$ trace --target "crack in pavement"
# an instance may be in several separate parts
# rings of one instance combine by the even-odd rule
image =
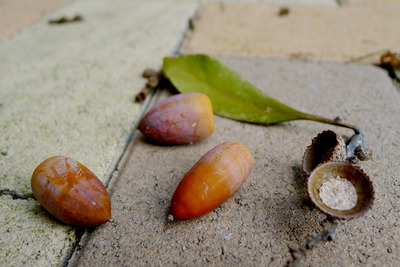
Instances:
[[[14,191],[6,189],[2,189],[1,191],[0,189],[0,197],[3,196],[11,196],[13,200],[14,199],[35,199],[33,195],[34,194],[24,194],[22,195]]]

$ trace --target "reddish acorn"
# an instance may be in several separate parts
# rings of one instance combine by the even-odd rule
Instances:
[[[61,221],[68,224],[76,226],[98,226],[108,221],[111,216],[111,205],[109,196],[106,189],[100,180],[88,169],[83,165],[73,159],[62,156],[56,156],[47,159],[40,164],[38,166],[32,174],[31,183],[32,190],[35,197],[42,206],[51,214]]]
[[[215,125],[213,112],[211,102],[207,95],[200,93],[185,93],[171,96],[157,104],[144,116],[139,125],[138,128],[145,137],[158,142],[170,144],[186,144],[196,142],[204,139],[211,135],[215,129]]]

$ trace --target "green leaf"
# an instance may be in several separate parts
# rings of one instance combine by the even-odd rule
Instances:
[[[216,59],[206,55],[199,54],[176,57],[170,57],[164,58],[162,70],[166,76],[180,93],[195,92],[203,93],[209,96],[213,105],[214,113],[231,119],[255,123],[276,123],[286,121],[302,119],[308,119],[306,114],[292,108],[276,100],[263,92],[247,81]]]

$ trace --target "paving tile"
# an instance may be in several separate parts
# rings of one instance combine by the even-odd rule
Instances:
[[[203,53],[224,56],[236,56],[270,58],[286,58],[304,60],[348,62],[354,60],[369,63],[378,63],[381,54],[389,50],[400,51],[400,29],[398,25],[398,15],[400,11],[400,7],[383,6],[379,7],[363,6],[351,6],[335,7],[296,5],[290,6],[288,15],[282,16],[278,15],[281,6],[264,3],[253,4],[227,3],[222,7],[215,3],[205,3],[199,10],[193,24],[195,28],[186,38],[180,50],[183,53]]]
[[[47,214],[34,199],[12,199],[11,196],[0,196],[0,209],[2,214],[0,217],[0,231],[1,235],[0,244],[0,265],[5,266],[59,266],[72,251],[76,242],[76,229],[70,226],[64,225],[56,221]]]
[[[303,4],[310,5],[322,5],[333,6],[337,6],[337,1],[335,0],[222,0],[224,1],[218,0],[207,0],[203,1],[198,1],[202,3],[209,2],[217,2],[221,4],[228,3],[263,3],[261,2],[268,3],[274,3],[282,5],[292,4],[296,4],[305,5]]]
[[[140,109],[140,105],[133,102],[134,96],[143,86],[143,80],[140,76],[145,67],[150,66],[157,68],[161,63],[163,57],[172,53],[177,46],[186,27],[188,19],[193,13],[196,6],[194,2],[183,2],[172,5],[171,2],[155,1],[119,1],[110,5],[109,1],[76,1],[61,9],[49,14],[42,20],[7,42],[0,43],[0,129],[1,133],[0,140],[0,191],[7,190],[24,197],[30,196],[30,177],[34,169],[42,160],[55,155],[65,155],[76,159],[88,167],[104,182],[108,179],[125,146],[135,120]],[[63,16],[72,16],[79,13],[85,18],[82,22],[62,25],[48,25],[48,19]]]
[[[338,0],[338,3],[343,6],[349,5],[352,6],[373,6],[378,8],[384,6],[391,7],[395,7],[395,6],[399,7],[400,6],[400,2],[396,0]]]
[[[158,146],[147,141],[137,134],[118,170],[120,175],[115,176],[110,187],[114,211],[113,220],[94,232],[89,238],[82,241],[83,249],[76,252],[70,262],[70,266],[93,266],[104,265],[127,266],[215,266],[283,266],[290,257],[289,248],[303,245],[307,238],[317,234],[322,230],[320,224],[326,218],[308,203],[305,188],[306,177],[300,171],[301,160],[305,149],[311,142],[312,138],[324,129],[333,129],[348,137],[352,134],[351,130],[305,121],[295,121],[268,127],[238,122],[216,117],[217,131],[204,141],[186,146]],[[300,62],[255,59],[221,58],[224,62],[257,86],[279,100],[301,110],[331,118],[339,116],[346,122],[356,124],[363,130],[368,144],[374,151],[374,159],[360,164],[372,178],[376,191],[376,200],[371,210],[361,218],[339,223],[339,233],[336,240],[316,247],[307,259],[307,265],[320,266],[395,265],[400,259],[398,252],[400,248],[398,220],[399,205],[399,153],[397,141],[400,135],[400,123],[396,116],[400,111],[400,96],[383,70],[368,65]],[[255,165],[251,175],[240,190],[226,202],[212,212],[195,220],[171,223],[166,220],[171,197],[179,181],[200,157],[215,145],[229,140],[236,140],[248,146],[254,155]]]
[[[49,12],[65,4],[71,0],[35,0],[37,1],[24,0],[14,1],[0,0],[0,40],[8,39],[15,34],[21,31],[28,26],[37,21],[44,15]]]
[[[106,183],[124,149],[142,105],[133,103],[134,96],[144,86],[144,80],[140,76],[145,67],[159,67],[163,57],[175,51],[187,26],[187,22],[197,6],[194,2],[138,1],[91,1],[74,1],[70,4],[46,15],[40,21],[0,44],[0,211],[3,215],[0,219],[0,266],[62,266],[68,258],[77,241],[77,229],[65,225],[51,218],[32,197],[30,178],[35,167],[45,158],[55,155],[66,155],[82,162]],[[81,13],[83,22],[59,25],[49,25],[47,20]]]

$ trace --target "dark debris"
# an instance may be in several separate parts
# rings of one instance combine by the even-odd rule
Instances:
[[[327,217],[328,218],[321,223],[323,227],[323,231],[321,234],[308,239],[307,240],[305,245],[297,248],[289,248],[289,251],[292,257],[292,259],[287,262],[286,267],[295,267],[300,266],[301,259],[307,257],[308,251],[313,249],[319,242],[333,241],[336,239],[338,224],[333,218]]]
[[[83,17],[80,15],[75,15],[74,17],[70,18],[64,17],[64,16],[57,19],[51,19],[47,22],[50,24],[64,24],[74,22],[79,22],[83,20]]]

